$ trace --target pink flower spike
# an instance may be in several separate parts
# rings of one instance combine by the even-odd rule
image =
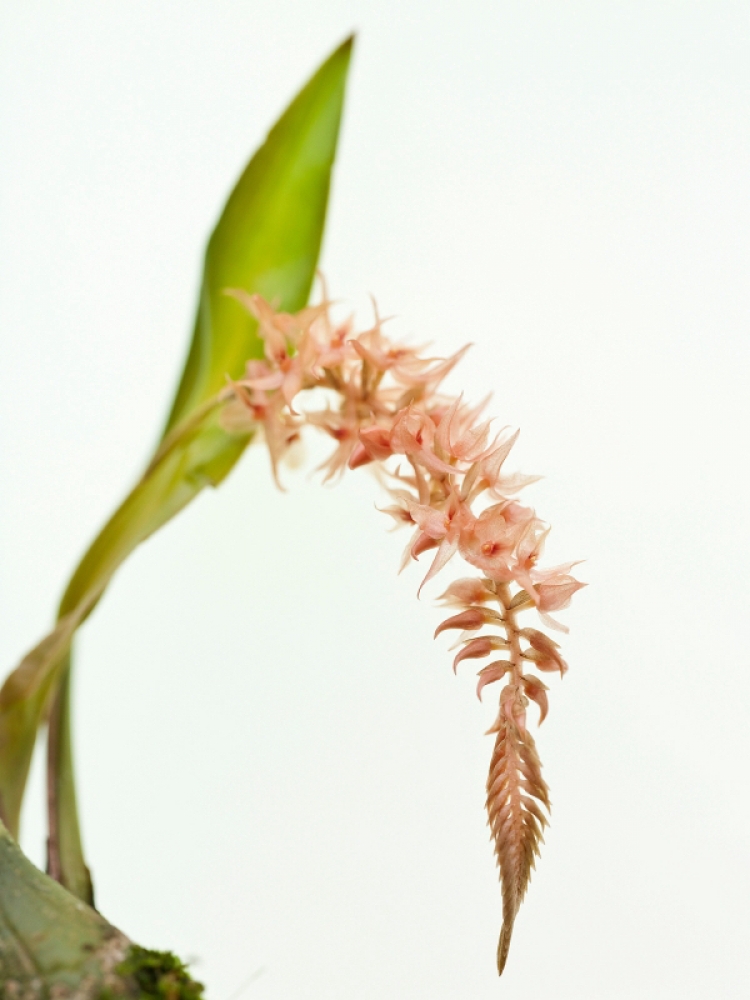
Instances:
[[[385,510],[396,525],[411,525],[401,568],[430,551],[430,565],[417,594],[458,552],[479,574],[452,582],[439,599],[450,609],[434,635],[449,631],[454,674],[464,660],[486,659],[489,664],[479,671],[476,691],[481,700],[485,686],[503,679],[498,716],[490,731],[497,734],[487,781],[487,811],[502,883],[503,922],[497,956],[499,974],[505,966],[513,925],[539,851],[549,798],[532,734],[526,730],[527,709],[532,701],[539,707],[539,723],[548,715],[547,686],[525,669],[564,674],[568,668],[555,641],[539,629],[521,628],[517,616],[534,608],[545,624],[568,631],[548,614],[566,607],[582,584],[570,574],[575,563],[548,568],[538,566],[548,529],[534,511],[509,497],[537,477],[502,473],[518,433],[506,427],[497,432],[484,416],[485,401],[474,407],[438,388],[467,347],[448,358],[424,357],[424,348],[403,346],[383,335],[377,308],[372,328],[356,335],[350,322],[333,322],[326,288],[323,303],[293,315],[276,311],[264,298],[241,291],[231,293],[257,320],[265,355],[248,362],[244,376],[219,393],[220,420],[227,431],[250,438],[257,427],[263,427],[275,476],[278,463],[305,423],[325,432],[336,443],[325,467],[325,479],[370,463],[391,497]],[[312,390],[312,412],[293,406],[306,390]]]

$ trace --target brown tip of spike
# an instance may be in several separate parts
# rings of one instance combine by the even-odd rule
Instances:
[[[497,963],[498,975],[502,975],[508,956],[510,946],[512,931],[512,924],[508,925],[504,924],[500,934],[497,951]]]

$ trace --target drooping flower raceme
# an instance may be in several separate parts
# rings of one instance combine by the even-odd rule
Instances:
[[[503,466],[517,435],[505,429],[493,435],[490,421],[482,418],[485,404],[474,406],[439,392],[439,386],[467,348],[446,359],[423,356],[422,349],[402,346],[386,338],[377,314],[372,328],[355,334],[351,322],[334,323],[328,301],[293,315],[277,312],[259,296],[233,290],[232,295],[257,318],[266,358],[248,362],[244,377],[228,384],[222,418],[226,428],[242,433],[262,425],[277,483],[279,459],[308,423],[331,436],[336,447],[324,466],[326,479],[375,462],[384,468],[394,502],[384,510],[399,523],[413,529],[404,554],[403,566],[429,552],[431,559],[422,587],[457,554],[478,573],[453,581],[441,597],[452,613],[435,631],[461,630],[453,668],[467,660],[491,660],[479,670],[478,695],[491,683],[502,681],[487,788],[487,811],[502,884],[503,920],[497,955],[498,972],[503,973],[514,921],[529,882],[549,810],[548,790],[526,716],[530,701],[536,702],[542,722],[548,711],[547,687],[537,674],[567,671],[557,643],[541,630],[521,624],[518,615],[535,610],[546,627],[568,631],[549,614],[567,607],[574,593],[583,585],[570,574],[574,563],[544,569],[538,564],[549,528],[514,496],[533,478],[506,474]],[[329,406],[307,413],[299,397],[311,388],[329,390]]]

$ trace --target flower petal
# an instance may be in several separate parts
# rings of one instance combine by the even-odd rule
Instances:
[[[513,664],[509,661],[495,661],[478,672],[479,680],[476,691],[477,697],[481,699],[481,692],[485,686],[503,678],[508,671],[512,669]]]

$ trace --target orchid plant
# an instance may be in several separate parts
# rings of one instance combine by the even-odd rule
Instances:
[[[163,438],[143,476],[86,553],[63,597],[56,627],[24,659],[0,689],[0,975],[8,995],[71,997],[135,996],[198,997],[201,991],[174,957],[137,948],[95,912],[91,877],[83,855],[77,812],[71,743],[70,685],[72,639],[131,550],[169,520],[206,485],[219,485],[249,443],[262,433],[277,484],[281,460],[309,424],[330,437],[335,447],[322,468],[325,481],[369,465],[392,498],[384,513],[411,531],[401,566],[423,557],[431,560],[419,589],[458,556],[475,572],[450,582],[441,599],[451,612],[434,633],[459,630],[454,670],[465,661],[491,659],[479,672],[477,693],[502,680],[487,786],[487,812],[502,885],[502,927],[497,955],[498,972],[505,967],[514,923],[537,856],[549,808],[548,791],[526,715],[531,700],[539,707],[541,723],[548,710],[547,687],[538,674],[567,671],[556,640],[521,617],[535,612],[546,629],[567,631],[550,613],[565,609],[582,584],[571,575],[572,563],[547,568],[539,564],[548,528],[516,495],[534,478],[504,471],[516,434],[483,416],[487,401],[475,405],[440,389],[467,347],[444,359],[390,339],[376,310],[372,326],[357,333],[351,319],[338,320],[324,284],[320,303],[306,306],[319,251],[351,48],[349,39],[327,60],[286,111],[240,179],[209,242],[193,342]],[[26,778],[38,731],[46,722],[48,735],[48,877],[35,870],[15,845]]]

